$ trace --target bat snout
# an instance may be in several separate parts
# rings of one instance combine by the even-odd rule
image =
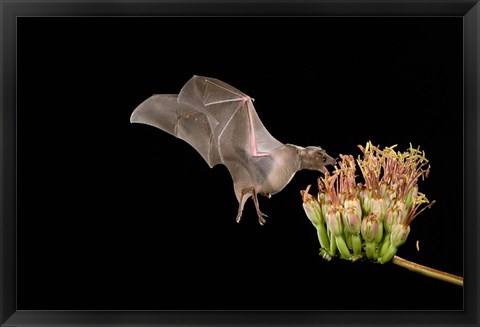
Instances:
[[[326,155],[326,160],[325,165],[335,165],[337,161],[338,160],[331,157],[328,155]]]
[[[325,153],[325,157],[323,159],[322,165],[320,169],[319,170],[324,174],[328,172],[328,169],[325,167],[330,165],[332,166],[336,164],[336,159],[333,158],[326,154]]]

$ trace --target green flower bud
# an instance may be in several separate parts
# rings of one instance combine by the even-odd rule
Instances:
[[[321,208],[322,217],[326,220],[325,221],[327,220],[328,211],[329,211],[332,205],[331,206],[331,202],[327,201],[324,203],[322,203]]]
[[[378,223],[379,227],[378,228],[378,232],[376,237],[374,241],[375,243],[380,244],[383,240],[384,229],[383,225],[383,221],[379,221]]]
[[[317,196],[317,199],[319,203],[323,205],[324,204],[326,200],[325,199],[325,193],[319,192]]]
[[[384,227],[388,235],[391,231],[392,227],[394,223],[394,213],[397,211],[394,211],[391,207],[387,212],[384,221]]]
[[[373,198],[371,204],[371,213],[375,214],[379,222],[383,222],[386,213],[385,206],[383,200],[384,199],[377,198]]]
[[[356,210],[351,207],[343,211],[342,216],[344,225],[347,232],[353,235],[357,235],[360,233],[361,225],[361,219],[359,219]]]
[[[385,207],[387,210],[393,206],[396,198],[396,192],[391,189],[388,189],[383,197]]]
[[[368,242],[373,242],[374,240],[377,236],[379,232],[379,225],[378,221],[375,216],[376,215],[370,214],[368,216],[363,219],[361,226],[361,233],[363,238]]]
[[[330,208],[327,214],[326,219],[327,226],[329,230],[333,235],[338,236],[342,236],[343,232],[342,220],[340,211],[333,208]]]
[[[406,195],[405,202],[406,209],[409,210],[412,206],[414,203],[417,196],[418,190],[418,184],[417,186],[416,184],[411,187]]]
[[[321,213],[321,209],[318,202],[314,200],[306,202],[304,202],[303,205],[304,210],[309,220],[316,226],[323,223],[323,221]]]
[[[356,197],[353,196],[345,200],[344,204],[344,208],[347,209],[351,208],[354,209],[354,210],[357,215],[357,217],[360,221],[362,218],[362,211],[361,204],[360,200]]]
[[[407,218],[408,214],[408,209],[407,211],[405,201],[402,200],[398,200],[395,205],[396,209],[396,210],[398,213],[398,218],[401,223],[406,223]]]
[[[392,227],[396,224],[401,224],[403,223],[401,219],[402,214],[403,214],[400,210],[396,209],[393,212],[393,222]]]
[[[363,212],[365,215],[369,213],[371,210],[371,191],[365,188],[360,191],[360,199]]]
[[[403,244],[404,244],[409,234],[410,230],[410,225],[397,224],[392,227],[392,231],[390,236],[391,238],[391,245],[397,248]]]

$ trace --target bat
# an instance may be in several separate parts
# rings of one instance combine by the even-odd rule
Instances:
[[[333,165],[336,161],[319,146],[302,147],[291,144],[283,144],[271,135],[260,120],[254,107],[252,98],[228,84],[217,79],[199,76],[193,76],[183,87],[178,94],[155,94],[139,105],[133,112],[130,119],[131,123],[147,124],[160,129],[188,143],[195,148],[211,168],[219,163],[226,166],[233,180],[234,191],[239,204],[236,221],[240,221],[245,203],[252,196],[260,224],[264,225],[266,216],[260,209],[257,195],[260,194],[269,198],[283,189],[291,180],[297,171],[307,169],[325,172],[327,165]]]

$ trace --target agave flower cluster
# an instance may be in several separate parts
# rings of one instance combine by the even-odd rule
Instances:
[[[321,248],[320,253],[324,259],[329,260],[338,255],[341,259],[355,260],[364,257],[384,264],[391,260],[401,245],[405,243],[410,231],[410,224],[416,216],[435,202],[430,203],[424,194],[418,191],[418,179],[428,177],[430,167],[423,151],[411,146],[406,152],[394,151],[395,146],[386,147],[382,150],[368,141],[365,147],[358,145],[363,154],[356,161],[352,155],[341,155],[332,173],[327,173],[318,180],[319,192],[316,198],[309,193],[310,185],[301,193],[303,200],[303,207],[307,216],[316,228]],[[356,169],[357,163],[365,183],[356,183]]]

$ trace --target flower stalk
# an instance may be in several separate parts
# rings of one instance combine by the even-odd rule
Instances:
[[[456,285],[463,287],[463,278],[458,276],[441,271],[406,260],[398,256],[393,256],[392,263],[417,273],[433,278],[447,282]]]

